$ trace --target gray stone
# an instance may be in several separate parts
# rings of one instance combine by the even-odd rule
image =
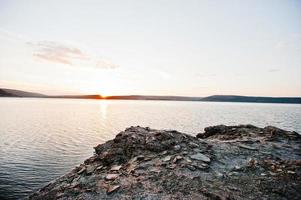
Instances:
[[[198,154],[190,155],[191,160],[192,159],[197,160],[205,162],[209,162],[212,160],[210,158],[205,155],[201,153],[196,153]]]
[[[96,167],[92,165],[87,165],[86,168],[86,174],[88,174],[88,175],[92,173],[93,173]]]
[[[189,146],[193,148],[198,148],[199,146],[199,145],[193,142],[189,142]]]
[[[257,148],[249,146],[243,144],[239,144],[238,146],[245,149],[252,150],[257,150]]]
[[[171,160],[171,156],[170,155],[165,157],[162,159],[164,162],[167,162]]]
[[[174,148],[175,151],[180,151],[181,147],[180,145],[175,145]]]

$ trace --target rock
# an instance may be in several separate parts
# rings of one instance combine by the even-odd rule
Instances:
[[[185,158],[185,161],[188,163],[192,163],[192,160],[188,158]]]
[[[140,155],[138,156],[137,157],[138,162],[139,161],[144,160],[145,156],[144,155]]]
[[[251,167],[255,167],[257,163],[257,160],[253,158],[250,158],[248,161],[248,165]]]
[[[171,156],[167,156],[162,159],[164,162],[167,162],[171,160]]]
[[[113,192],[118,190],[120,187],[120,185],[111,185],[113,186],[110,185],[107,190],[107,194],[109,194],[113,193]]]
[[[174,148],[175,151],[180,151],[181,147],[180,145],[175,145]]]
[[[112,166],[110,170],[113,171],[119,171],[121,169],[122,165],[115,165],[113,166]]]
[[[160,173],[162,171],[157,168],[151,168],[149,171],[151,172]]]
[[[227,126],[222,125],[205,128],[205,133],[197,135],[203,139],[175,131],[161,130],[139,127],[131,127],[117,134],[115,138],[95,147],[95,155],[85,160],[83,164],[49,184],[29,197],[29,199],[56,199],[60,198],[67,199],[111,199],[115,200],[136,199],[232,199],[240,200],[249,199],[301,199],[300,189],[301,183],[301,139],[298,133],[283,130],[273,127],[260,128],[250,125]]]
[[[200,138],[206,138],[219,133],[225,133],[227,129],[228,128],[224,125],[218,125],[220,126],[215,126],[207,127],[203,130],[205,130],[205,133],[201,133],[197,134],[197,137]]]
[[[231,190],[238,191],[238,188],[233,186],[229,186],[227,187]]]
[[[64,196],[64,193],[58,193],[56,196],[56,198],[60,198]]]
[[[236,166],[238,165],[234,166],[233,170],[235,171],[239,171],[243,168],[240,166]]]
[[[170,164],[172,165],[169,165],[165,168],[169,169],[173,169],[176,168],[177,165],[175,164]]]
[[[94,171],[96,167],[92,165],[87,165],[86,168],[86,174],[89,175],[94,172]]]
[[[238,176],[240,174],[237,172],[229,172],[228,175],[231,176]]]
[[[193,151],[195,152],[199,152],[198,153],[203,151],[198,148],[194,148]]]
[[[258,150],[256,148],[249,146],[241,144],[238,145],[238,146],[245,149],[252,150]]]
[[[199,146],[199,145],[193,142],[189,142],[189,146],[193,148],[198,148]]]
[[[116,180],[114,179],[118,178],[119,175],[117,174],[106,174],[108,175],[104,178],[107,180]]]
[[[224,176],[224,174],[217,171],[216,173],[215,171],[215,175],[220,178],[223,178]]]
[[[178,155],[174,157],[173,162],[173,163],[177,163],[178,161],[183,159],[183,157]]]
[[[127,172],[130,173],[134,172],[137,167],[138,164],[136,163],[129,163],[128,167],[127,168]]]
[[[205,155],[201,153],[196,153],[198,154],[190,155],[190,157],[191,159],[205,162],[209,162],[212,160],[210,158]]]
[[[77,173],[78,174],[82,174],[85,170],[86,172],[86,167],[82,167]]]
[[[187,168],[192,171],[195,171],[196,169],[194,166],[190,165],[186,165]]]

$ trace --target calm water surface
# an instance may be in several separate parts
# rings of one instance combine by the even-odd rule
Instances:
[[[137,125],[160,129],[174,129],[191,134],[202,132],[204,127],[219,124],[233,125],[250,123],[259,126],[272,125],[301,133],[301,105],[273,104],[227,103],[152,101],[133,101],[81,100],[51,99],[10,98],[0,98],[0,111],[1,115],[0,124],[0,199],[21,199],[54,179],[64,174],[93,154],[93,147],[112,138],[120,131],[131,125]]]

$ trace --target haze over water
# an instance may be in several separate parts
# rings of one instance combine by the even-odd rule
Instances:
[[[106,100],[102,101],[94,100],[48,99],[13,98],[0,98],[0,105],[1,118],[0,123],[0,199],[15,199],[22,198],[53,180],[66,173],[92,155],[94,146],[113,138],[119,132],[132,125],[147,126],[158,129],[174,129],[191,134],[202,132],[204,127],[219,124],[233,125],[250,123],[261,127],[271,125],[301,133],[301,105],[275,104],[224,103],[202,102],[151,101],[136,101]]]

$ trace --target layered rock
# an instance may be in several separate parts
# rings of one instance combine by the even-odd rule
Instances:
[[[300,189],[301,183],[301,151],[300,147],[301,139],[299,133],[286,131],[274,127],[258,128],[251,125],[229,126],[220,125],[206,128],[204,133],[198,134],[197,137],[171,130],[157,130],[140,127],[131,127],[120,133],[114,139],[95,147],[95,155],[90,158],[67,174],[46,186],[39,191],[29,197],[29,199],[301,199]]]

